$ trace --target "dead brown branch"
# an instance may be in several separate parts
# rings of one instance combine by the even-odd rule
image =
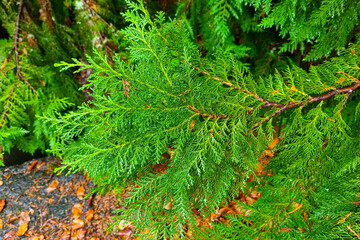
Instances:
[[[25,78],[21,73],[20,69],[19,60],[18,45],[19,39],[20,23],[21,15],[23,7],[23,0],[20,0],[18,9],[18,13],[16,23],[15,30],[14,43],[13,48],[15,53],[16,71],[16,75],[20,77],[36,94],[37,92],[34,88]]]
[[[83,3],[87,9],[90,15],[91,16],[95,15],[110,28],[113,29],[111,25],[98,14],[94,9],[90,7],[88,3],[87,4],[86,0],[82,0]]]

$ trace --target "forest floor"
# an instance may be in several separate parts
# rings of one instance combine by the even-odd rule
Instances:
[[[65,173],[58,175],[54,173],[54,168],[60,166],[60,160],[52,156],[9,167],[0,168],[0,239],[9,240],[25,239],[36,240],[50,240],[54,239],[65,240],[85,239],[96,240],[127,239],[133,239],[134,230],[133,226],[128,226],[117,232],[107,232],[108,224],[115,215],[111,211],[122,207],[114,193],[110,193],[103,196],[94,194],[87,198],[85,197],[94,184],[83,175],[79,173],[66,175]]]

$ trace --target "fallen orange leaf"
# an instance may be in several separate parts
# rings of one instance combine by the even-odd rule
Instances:
[[[246,203],[249,205],[251,205],[255,203],[256,201],[257,200],[250,197],[246,197]]]
[[[1,217],[0,220],[0,229],[3,229],[3,221]]]
[[[7,179],[8,181],[11,176],[12,176],[12,172],[11,172],[7,174],[2,175]]]
[[[10,218],[8,221],[8,223],[11,223],[20,218],[17,216],[14,217]]]
[[[26,212],[21,212],[20,217],[19,224],[24,224],[22,223],[30,222],[30,217],[29,212],[25,211]]]
[[[36,165],[36,169],[38,170],[43,166],[44,166],[46,162],[44,161],[42,161]]]
[[[71,235],[71,232],[69,231],[65,231],[61,236],[60,240],[66,240],[70,239]]]
[[[30,172],[35,166],[38,162],[38,160],[34,160],[28,167],[27,172]]]
[[[131,222],[127,222],[127,224],[125,220],[121,220],[118,226],[118,227],[120,231],[123,230],[128,227],[131,226],[132,223]]]
[[[0,214],[3,209],[5,205],[6,201],[5,199],[0,199]]]
[[[81,188],[80,186],[76,192],[77,197],[81,200],[83,200],[83,198],[85,195],[85,191],[84,187],[81,186]]]
[[[74,219],[72,222],[71,228],[73,229],[71,230],[76,230],[81,228],[85,225],[83,220],[79,219]]]
[[[25,234],[28,229],[28,222],[21,224],[19,228],[18,229],[18,236],[21,236]]]
[[[85,235],[87,230],[82,228],[80,229],[76,231],[74,231],[76,232],[72,234],[72,238],[74,238],[78,240],[82,240],[85,239]]]
[[[4,239],[5,240],[14,240],[15,239],[15,235],[16,235],[15,231],[11,230],[9,232],[5,234]]]
[[[72,210],[72,217],[75,218],[75,219],[80,217],[83,213],[82,209],[82,205],[79,203],[75,204],[75,205]]]
[[[44,236],[42,235],[38,236],[40,237],[35,237],[31,240],[44,240]]]
[[[86,222],[89,223],[90,223],[93,218],[94,214],[94,209],[89,209],[86,214]]]
[[[56,190],[59,185],[59,183],[57,179],[56,179],[52,181],[46,189],[48,193],[50,193]]]

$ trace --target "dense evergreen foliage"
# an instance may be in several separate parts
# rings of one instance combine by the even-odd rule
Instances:
[[[119,14],[116,19],[99,19],[108,10],[88,10],[105,25],[100,31],[111,31],[105,34],[111,36],[116,49],[106,48],[72,55],[72,62],[60,54],[52,57],[50,63],[55,61],[62,74],[68,75],[71,67],[78,73],[91,69],[92,73],[82,88],[91,90],[92,100],[70,109],[77,93],[62,91],[51,86],[64,85],[52,66],[44,65],[45,70],[35,68],[41,66],[34,62],[34,73],[48,73],[44,78],[48,83],[34,91],[16,72],[16,61],[9,62],[2,81],[4,92],[12,96],[1,98],[5,111],[5,120],[1,127],[0,141],[4,148],[19,142],[22,136],[47,136],[41,143],[51,147],[51,153],[64,158],[64,167],[74,171],[85,171],[97,185],[97,190],[103,192],[111,189],[128,191],[129,195],[124,201],[126,208],[118,211],[119,217],[115,224],[129,222],[136,226],[138,236],[148,239],[177,239],[187,237],[198,239],[343,239],[360,238],[359,212],[359,137],[360,40],[357,32],[360,7],[358,2],[331,0],[272,1],[228,0],[189,0],[170,6],[170,0],[164,9],[172,18],[167,17],[165,13],[155,11],[160,5],[138,1],[126,1],[127,6],[119,4]],[[237,205],[237,214],[227,215],[225,223],[199,224],[198,218],[207,218],[221,206],[229,204]],[[25,115],[33,124],[24,124],[27,120],[13,120],[6,106],[13,99],[20,105],[17,116]],[[259,159],[263,159],[274,139],[280,141],[268,156],[272,156],[264,171],[259,171]],[[242,201],[240,195],[250,195],[255,190],[262,195],[256,202]],[[53,97],[55,105],[38,103],[50,103],[41,98]],[[78,58],[87,52],[86,62]],[[10,50],[11,40],[1,40],[9,45]],[[26,94],[12,97],[17,92]]]

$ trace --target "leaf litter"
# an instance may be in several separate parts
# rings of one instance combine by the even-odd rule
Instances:
[[[94,194],[87,198],[85,196],[94,185],[90,180],[80,173],[66,175],[65,173],[58,175],[54,174],[54,168],[60,166],[60,160],[53,157],[46,157],[15,166],[0,168],[0,218],[0,235],[6,240],[24,239],[37,240],[48,240],[57,239],[61,240],[74,239],[106,240],[119,239],[132,239],[135,231],[134,226],[128,226],[120,231],[110,233],[104,230],[108,228],[108,223],[112,221],[113,216],[112,211],[118,208],[122,207],[114,193],[110,193],[103,196]]]

